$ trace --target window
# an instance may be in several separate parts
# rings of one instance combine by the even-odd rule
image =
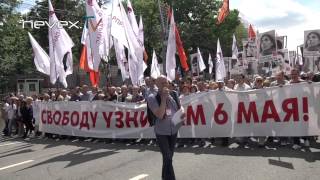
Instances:
[[[19,90],[22,91],[24,90],[24,84],[19,84]]]
[[[29,84],[29,91],[32,92],[36,91],[36,87],[35,84]]]

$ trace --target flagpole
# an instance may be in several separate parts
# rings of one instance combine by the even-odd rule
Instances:
[[[58,79],[57,66],[56,68],[57,64],[56,66],[55,53],[55,45],[54,40],[52,34],[52,30],[49,29],[49,33],[51,38],[52,44],[53,59],[55,68],[56,78],[56,83],[55,83],[57,86],[57,90],[59,88],[58,83],[57,84]]]
[[[110,73],[108,69],[106,68],[105,64],[109,65],[108,64],[108,63],[110,59],[109,60],[110,56],[110,52],[111,46],[110,48],[111,42],[110,44],[111,36],[111,30],[112,22],[111,23],[109,31],[110,33],[109,32],[108,43],[107,41],[108,45],[108,49],[109,47],[107,57],[107,61],[104,65],[105,71],[106,71],[106,75],[107,77],[105,78],[111,82],[111,76],[110,79],[108,79],[109,77],[109,73]],[[112,16],[113,8],[113,3],[115,2],[112,2],[111,9],[111,16],[110,20],[112,21]],[[108,33],[108,30],[107,31]]]
[[[160,14],[160,18],[162,29],[162,30],[163,46],[161,54],[162,54],[161,57],[162,55],[163,70],[163,74],[166,75],[166,60],[165,56],[166,44],[166,29],[164,23],[164,18],[163,13],[161,9],[160,0],[157,0],[159,10]]]

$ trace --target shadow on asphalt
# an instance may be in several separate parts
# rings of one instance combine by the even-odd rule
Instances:
[[[64,168],[72,167],[73,166],[87,162],[101,158],[103,158],[117,153],[119,152],[113,151],[101,152],[93,153],[94,151],[99,150],[102,148],[91,147],[93,148],[83,148],[79,149],[57,156],[54,157],[40,163],[35,164],[29,167],[19,170],[20,171],[33,168],[39,166],[46,164],[48,164],[58,162],[70,162]]]
[[[23,170],[46,164],[55,162],[68,161],[69,163],[65,168],[69,167],[90,161],[119,153],[120,150],[128,150],[126,149],[137,150],[138,152],[149,151],[159,152],[159,148],[155,145],[148,144],[149,140],[145,140],[141,143],[132,143],[132,141],[121,141],[109,142],[109,140],[101,139],[79,139],[45,139],[31,138],[30,140],[26,141],[22,139],[15,138],[5,142],[13,141],[27,143],[25,146],[18,146],[16,150],[26,148],[31,148],[28,146],[37,145],[46,145],[43,149],[47,149],[62,146],[73,146],[80,147],[80,149],[57,156],[40,163],[34,165]],[[293,150],[290,145],[283,147],[276,145],[268,145],[264,148],[259,148],[253,143],[246,147],[224,147],[214,143],[208,146],[200,147],[194,144],[186,143],[186,146],[180,148],[176,148],[175,153],[192,153],[196,155],[207,154],[229,156],[267,157],[272,158],[296,158],[303,159],[308,162],[320,161],[320,143],[312,142],[310,148],[304,148],[297,150]],[[269,159],[269,164],[284,167],[291,169],[291,165],[285,162]],[[24,150],[9,154],[12,155],[30,152],[29,150]],[[103,150],[107,152],[94,152],[94,151]],[[5,158],[6,155],[0,156]],[[319,152],[311,152],[315,150]],[[312,151],[309,149],[312,148]]]
[[[25,149],[27,150],[22,150],[12,153],[11,153],[4,155],[0,156],[0,158],[11,156],[22,154],[26,153],[35,152],[31,149]]]

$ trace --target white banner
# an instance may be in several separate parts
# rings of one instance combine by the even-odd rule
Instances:
[[[320,111],[320,83],[314,84],[302,83],[281,87],[283,88],[276,87],[245,92],[225,91],[213,91],[204,93],[200,93],[188,96],[182,99],[182,104],[187,114],[186,120],[179,131],[179,137],[189,138],[194,137],[200,138],[217,137],[267,136],[309,136],[320,135],[320,125],[319,121]],[[40,122],[40,130],[49,133],[78,136],[108,138],[154,138],[153,127],[149,127],[146,115],[146,105],[127,104],[99,101],[91,102],[36,102],[34,105],[34,114],[37,121]],[[177,118],[172,121],[179,121]]]

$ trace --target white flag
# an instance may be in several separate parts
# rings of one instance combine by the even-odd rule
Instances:
[[[236,39],[235,35],[233,33],[233,37],[232,52],[232,59],[237,59],[238,61],[238,50],[237,46]]]
[[[199,48],[197,48],[197,53],[198,59],[197,57],[198,61],[199,67],[200,72],[203,72],[206,68],[205,63],[204,62]]]
[[[212,74],[213,66],[213,64],[211,54],[209,54],[208,62],[209,68],[209,74]]]
[[[140,18],[139,27],[136,20],[136,17],[130,0],[128,0],[127,3],[128,18],[133,31],[137,39],[140,46],[140,47],[139,51],[143,51],[142,52],[136,53],[139,63],[139,67],[140,71],[142,69],[143,72],[147,69],[147,66],[143,60],[144,46],[144,41],[143,26],[141,16]],[[140,74],[139,80],[141,81],[143,78],[143,73],[141,77],[141,75]]]
[[[57,79],[59,78],[60,82],[65,86],[63,87],[67,87],[66,76],[72,74],[73,70],[73,66],[72,53],[71,49],[74,45],[71,39],[65,30],[59,25],[59,21],[56,16],[52,5],[50,0],[48,0],[49,10],[49,24],[54,26],[49,28],[49,40],[50,62],[50,80],[52,84],[55,84]],[[67,69],[65,70],[63,62],[63,58],[67,53],[66,65]]]
[[[297,63],[302,66],[303,64],[303,60],[302,56],[301,47],[303,47],[303,45],[301,45],[297,47],[297,53],[295,63],[296,65]]]
[[[128,48],[129,48],[126,32],[124,25],[123,17],[122,16],[120,4],[119,0],[113,0],[112,17],[111,31],[111,35],[119,41],[117,42]]]
[[[28,31],[29,38],[33,49],[34,57],[34,62],[36,67],[38,71],[42,73],[50,76],[50,59],[46,52],[44,51],[38,43]]]
[[[144,28],[142,18],[142,16],[140,16],[139,25],[139,34],[138,38],[139,36],[139,40],[142,44],[143,48],[144,51]]]
[[[176,60],[175,56],[176,50],[176,44],[175,29],[175,25],[174,16],[172,12],[170,23],[169,33],[167,49],[166,56],[166,67],[165,71],[167,75],[167,79],[170,81],[171,81],[175,80],[175,76]]]
[[[111,1],[104,1],[104,3],[101,7],[102,10],[105,15],[105,16],[107,23],[106,28],[107,26],[107,33],[106,35],[104,44],[105,48],[104,47],[106,56],[109,56],[110,49],[111,49],[113,45],[113,41],[111,37],[111,33],[112,17],[112,10],[113,2]],[[107,58],[103,58],[104,61]]]
[[[97,73],[99,70],[99,66],[101,61],[101,57],[107,56],[108,52],[107,49],[108,45],[104,44],[109,42],[105,39],[109,39],[108,35],[107,26],[108,22],[107,21],[107,16],[104,11],[100,8],[96,0],[89,0],[87,1],[86,2],[86,14],[88,18],[89,16],[88,23],[88,30],[90,42],[92,48],[93,60],[93,67],[88,66],[90,67],[88,68],[95,70]]]
[[[116,55],[117,62],[118,66],[120,69],[123,81],[124,81],[129,78],[129,67],[128,60],[126,58],[124,46],[122,44],[118,43],[118,40],[116,39],[114,39],[114,44]]]
[[[133,30],[135,35],[138,37],[139,35],[139,29],[136,19],[134,11],[130,0],[127,0],[127,5],[128,17]]]
[[[215,75],[216,77],[216,81],[221,80],[223,81],[226,76],[226,72],[224,62],[223,56],[221,48],[219,39],[218,38],[217,44],[216,61],[216,71]]]
[[[151,77],[155,79],[157,79],[161,75],[159,66],[157,58],[155,51],[154,49],[153,52],[152,62],[151,69]]]
[[[87,58],[86,56],[87,60],[87,64],[89,69],[94,71],[93,64],[94,66],[94,55],[93,50],[91,45],[89,31],[87,27],[87,21],[84,25],[82,34],[81,43],[82,44],[86,46],[86,48],[87,54],[86,52]]]
[[[142,58],[144,59],[145,48],[144,43],[144,28],[142,20],[142,16],[140,16],[139,27],[139,34],[138,38],[140,43],[141,41],[142,45],[143,56]],[[147,63],[146,65],[145,61],[143,61],[143,70],[144,72],[147,68]]]
[[[123,23],[128,42],[129,48],[128,46],[129,52],[129,65],[130,75],[131,79],[134,84],[135,85],[139,85],[144,76],[144,68],[143,53],[141,43],[139,43],[138,38],[134,33],[133,29],[130,23],[127,15],[123,7],[122,3],[120,3],[120,9],[123,21]]]

